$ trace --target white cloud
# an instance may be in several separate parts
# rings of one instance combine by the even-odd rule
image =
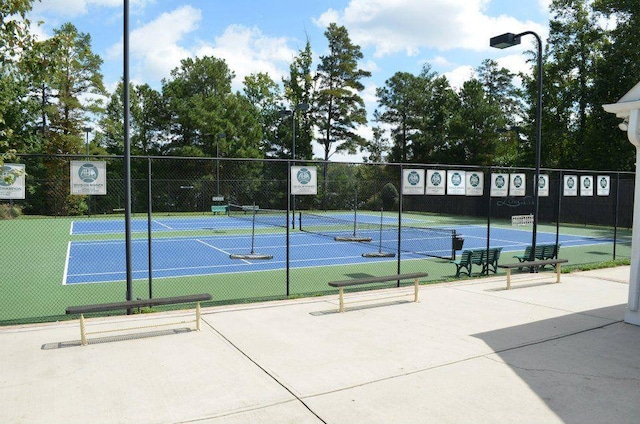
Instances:
[[[191,52],[180,44],[186,35],[196,30],[201,19],[201,11],[190,6],[185,6],[170,12],[164,13],[155,20],[130,32],[130,55],[134,64],[132,68],[133,78],[147,81],[158,80],[168,76],[171,70],[179,65],[181,60],[190,56]],[[123,45],[121,41],[109,49],[107,53],[107,58],[113,60],[121,60],[123,51]]]
[[[443,74],[447,79],[454,90],[459,90],[465,82],[476,76],[475,69],[471,66],[467,65],[465,66],[460,66],[450,71]]]
[[[233,85],[236,90],[240,88],[244,77],[254,73],[261,72],[268,73],[274,81],[279,82],[288,70],[290,64],[297,52],[288,46],[288,39],[284,37],[270,37],[264,34],[257,28],[250,28],[240,25],[230,25],[221,36],[215,38],[213,43],[202,42],[193,54],[198,56],[211,55],[225,60],[230,69],[237,75]]]
[[[488,16],[484,12],[488,0],[432,0],[428,1],[402,0],[352,0],[343,11],[329,10],[313,21],[318,25],[326,28],[331,22],[346,26],[354,42],[364,47],[374,47],[376,58],[403,51],[409,55],[415,55],[422,49],[434,48],[442,51],[461,48],[476,51],[489,50],[488,39],[493,35],[508,31],[517,32],[533,30],[542,35],[546,34],[546,27],[531,21],[522,22],[506,15]]]

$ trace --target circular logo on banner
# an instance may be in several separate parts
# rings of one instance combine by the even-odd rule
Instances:
[[[98,177],[98,170],[96,166],[90,163],[85,163],[79,168],[78,173],[79,178],[85,183],[91,183],[95,181]]]
[[[585,178],[583,181],[583,187],[587,189],[590,188],[591,184],[591,182],[590,178]]]
[[[478,187],[479,183],[480,183],[480,179],[478,175],[474,173],[470,177],[469,182],[472,187]]]
[[[522,186],[523,182],[521,176],[517,175],[514,178],[513,183],[514,181],[514,185],[516,188],[520,188]]]
[[[604,189],[605,188],[608,186],[608,182],[606,177],[602,177],[600,180],[600,187]]]
[[[503,188],[505,185],[506,181],[503,175],[498,175],[495,179],[495,184],[497,188]]]
[[[435,186],[439,186],[442,182],[442,177],[439,172],[436,172],[432,174],[431,179],[431,183]]]
[[[299,183],[303,184],[307,184],[311,182],[312,177],[311,173],[308,169],[304,168],[301,168],[297,173],[296,177]]]
[[[538,180],[538,187],[541,188],[545,188],[546,186],[546,179],[544,177],[540,176]]]
[[[420,178],[419,174],[415,171],[412,171],[408,174],[407,179],[408,183],[414,186],[418,184],[420,182]]]
[[[567,180],[566,184],[569,189],[573,189],[575,186],[575,181],[573,177],[568,177]]]
[[[12,169],[10,166],[4,165],[2,169],[2,172],[0,178],[0,186],[10,186],[15,182],[16,178],[16,177],[13,172],[12,174]]]
[[[456,172],[452,175],[451,180],[451,181],[454,186],[459,186],[462,182],[462,178],[460,174]]]

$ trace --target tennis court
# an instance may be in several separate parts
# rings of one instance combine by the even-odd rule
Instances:
[[[152,278],[186,277],[280,270],[286,267],[288,255],[290,268],[307,268],[329,266],[361,265],[373,262],[396,262],[398,257],[366,258],[362,254],[378,251],[393,252],[397,250],[398,242],[397,230],[392,231],[391,226],[396,218],[364,213],[357,216],[357,232],[360,237],[371,240],[363,242],[336,242],[334,236],[351,231],[348,223],[336,231],[335,226],[321,230],[313,227],[310,233],[291,228],[287,255],[287,239],[285,229],[274,229],[273,225],[256,223],[257,234],[252,238],[250,219],[239,219],[227,217],[170,217],[151,220],[151,231],[163,233],[163,237],[154,237],[151,244]],[[103,239],[87,240],[85,236],[119,234],[124,231],[124,222],[104,220],[84,220],[71,223],[70,235],[84,235],[83,240],[69,240],[62,285],[123,281],[126,277],[125,242],[119,239]],[[404,227],[401,236],[401,260],[423,260],[427,257],[446,257],[451,255],[451,228],[425,230],[421,227],[408,232]],[[502,247],[504,252],[522,251],[531,241],[531,229],[491,227],[489,247]],[[132,241],[132,277],[137,280],[149,278],[149,245],[147,239],[137,238]],[[478,249],[487,247],[487,227],[476,225],[457,225],[454,234],[464,237],[464,249]],[[562,234],[558,238],[563,248],[613,243],[610,238]],[[231,259],[229,255],[253,252],[270,256],[270,260]],[[132,231],[147,233],[148,220],[136,219],[131,222]],[[537,243],[556,243],[556,233],[538,232]],[[349,212],[330,215],[347,223],[354,218]],[[277,219],[284,224],[287,218],[284,214]],[[407,219],[402,223],[415,224],[417,220]],[[376,221],[386,227],[377,229]],[[183,234],[190,231],[196,233],[192,236]],[[169,236],[173,232],[180,233],[175,237]]]

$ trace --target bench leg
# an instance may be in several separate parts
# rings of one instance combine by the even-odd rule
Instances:
[[[556,266],[556,275],[557,273],[556,283],[560,283],[561,265],[559,262]]]
[[[507,290],[511,289],[510,288],[511,282],[511,269],[509,268],[507,268]]]
[[[196,331],[200,331],[200,325],[201,313],[200,302],[197,302],[196,305]]]
[[[414,302],[418,302],[419,290],[418,282],[418,278],[417,277],[414,281]]]
[[[88,343],[86,338],[86,334],[85,323],[83,314],[80,314],[80,326],[81,340],[81,344],[82,346],[86,346]]]
[[[339,311],[340,313],[344,312],[344,298],[343,300],[344,295],[344,291],[343,287],[339,287]]]

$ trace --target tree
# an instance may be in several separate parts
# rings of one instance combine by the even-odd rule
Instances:
[[[324,159],[328,160],[335,143],[335,152],[344,151],[355,154],[357,147],[364,145],[364,139],[354,131],[358,125],[366,124],[367,120],[364,102],[358,93],[365,89],[360,80],[370,76],[370,72],[358,69],[358,60],[363,58],[360,47],[352,43],[345,27],[332,23],[325,32],[328,42],[328,54],[320,57],[320,63],[317,69],[316,79],[317,87],[314,112],[317,127],[322,137],[318,142],[324,147]]]
[[[499,105],[486,95],[483,84],[478,79],[472,79],[464,82],[459,94],[460,104],[451,126],[452,139],[457,141],[450,146],[449,157],[453,159],[453,163],[469,163],[486,166],[494,164],[498,134],[496,130],[504,121],[503,115]]]
[[[257,73],[245,77],[244,84],[244,95],[247,99],[259,112],[259,117],[262,128],[263,138],[261,148],[267,157],[276,157],[283,158],[287,157],[286,138],[281,137],[280,133],[282,96],[279,85],[266,73]]]
[[[284,96],[288,101],[289,105],[288,109],[296,113],[296,117],[295,121],[296,127],[296,158],[308,159],[312,159],[313,155],[312,141],[313,139],[313,110],[302,113],[298,111],[300,105],[307,105],[312,106],[314,93],[313,88],[313,76],[311,70],[313,59],[311,45],[308,39],[305,46],[294,59],[290,66],[290,71],[289,78],[283,78]]]
[[[376,110],[374,114],[376,121],[391,125],[391,135],[399,152],[399,161],[407,162],[408,154],[407,146],[411,137],[416,131],[418,117],[421,112],[418,106],[420,102],[419,98],[425,94],[423,90],[424,86],[422,77],[405,72],[398,72],[385,82],[385,86],[375,89],[381,110]]]

